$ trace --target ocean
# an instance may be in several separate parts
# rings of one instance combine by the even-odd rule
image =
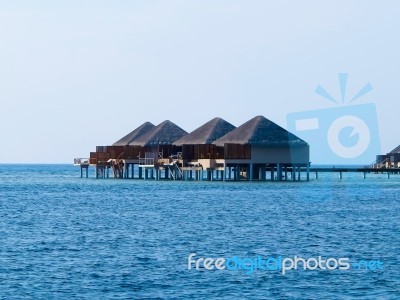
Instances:
[[[317,181],[312,173],[311,182],[251,182],[161,181],[122,179],[95,179],[93,168],[88,179],[80,177],[80,169],[69,165],[0,165],[0,299],[7,299],[400,299],[400,175],[392,175],[389,180],[386,175],[368,174],[365,180],[361,174],[344,174],[343,180],[339,180],[338,174],[320,174]],[[206,267],[199,258],[226,259],[226,268]],[[289,268],[295,257],[303,259],[308,266],[305,271],[301,260],[297,269]],[[334,264],[340,257],[349,262],[349,268],[341,269]],[[320,268],[320,261],[330,259],[330,268]],[[286,262],[287,271],[282,273],[282,259]]]

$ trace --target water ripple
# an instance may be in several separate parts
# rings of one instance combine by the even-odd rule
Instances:
[[[36,299],[72,298],[95,299],[297,299],[398,299],[400,295],[400,232],[399,177],[394,176],[389,180],[383,176],[371,175],[365,180],[355,175],[341,180],[323,174],[318,181],[273,183],[168,182],[78,179],[79,171],[69,166],[2,166],[0,168],[0,298],[9,299],[31,298]],[[349,257],[353,259],[380,259],[385,265],[384,271],[355,270],[345,271],[293,271],[283,275],[277,271],[256,271],[249,275],[242,271],[227,271],[187,270],[187,257],[192,251],[203,257],[255,256],[270,257],[282,256],[325,257]]]

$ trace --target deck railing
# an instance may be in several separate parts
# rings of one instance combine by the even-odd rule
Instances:
[[[139,166],[143,166],[144,165],[149,166],[153,166],[154,164],[154,158],[139,158]]]

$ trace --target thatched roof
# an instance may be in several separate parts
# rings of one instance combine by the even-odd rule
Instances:
[[[234,129],[235,129],[235,126],[226,121],[218,117],[213,119],[176,141],[174,144],[180,146],[185,144],[188,145],[206,144],[210,144],[219,138],[223,136]]]
[[[132,142],[136,140],[145,134],[153,128],[156,126],[149,122],[146,122],[144,123],[122,138],[113,144],[113,146],[124,146],[128,145]]]
[[[130,143],[130,145],[149,146],[163,144],[171,145],[174,142],[182,137],[188,133],[175,124],[168,120],[166,120],[153,128],[141,137]]]
[[[391,154],[399,154],[400,152],[400,145],[398,146],[389,153]]]
[[[307,145],[307,143],[299,138],[278,125],[262,116],[257,116],[233,130],[213,143],[218,146],[222,146],[225,144],[243,144],[274,146],[284,146]]]

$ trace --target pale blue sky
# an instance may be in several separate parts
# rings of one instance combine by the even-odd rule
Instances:
[[[238,126],[259,113],[286,128],[286,114],[298,111],[333,107],[330,103],[313,92],[319,83],[333,93],[339,94],[337,75],[340,71],[349,73],[348,92],[353,93],[369,81],[375,89],[358,103],[375,102],[378,112],[382,150],[388,152],[400,143],[396,122],[399,118],[400,50],[400,1],[191,1],[124,1],[120,0],[100,1],[39,1],[0,1],[0,71],[1,131],[0,163],[70,163],[74,157],[85,157],[99,145],[111,144],[146,120],[156,124],[168,118],[189,132],[217,115]]]

